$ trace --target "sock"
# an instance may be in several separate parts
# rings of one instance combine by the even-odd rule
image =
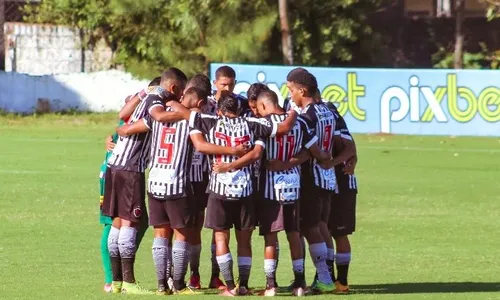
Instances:
[[[167,254],[169,250],[168,245],[168,239],[160,237],[156,237],[153,241],[152,252],[158,283],[158,285],[166,286],[166,268]]]
[[[248,283],[251,270],[252,258],[250,257],[238,257],[239,280],[240,286],[247,287],[248,289]]]
[[[332,284],[333,282],[326,263],[327,250],[326,243],[318,243],[309,245],[309,249],[311,257],[316,269],[318,276],[319,281],[325,284]]]
[[[271,259],[265,259],[264,262],[264,271],[266,275],[267,281],[267,287],[270,288],[274,288],[275,286],[275,274],[276,270],[277,260]]]
[[[303,252],[304,269],[304,273],[305,271],[305,266],[306,250],[306,242],[304,236],[301,235],[300,238],[301,243]]]
[[[108,237],[112,226],[110,225],[104,225],[101,238],[100,246],[102,262],[104,274],[104,283],[107,284],[111,284],[113,278],[112,274],[112,270],[110,256],[108,248]]]
[[[216,257],[219,267],[227,287],[229,290],[233,290],[235,287],[233,273],[233,260],[231,254],[232,253],[227,253]]]
[[[299,284],[303,284],[305,282],[304,267],[304,259],[296,259],[298,260],[293,260],[292,263],[294,275],[294,282]]]
[[[348,272],[349,266],[351,259],[351,253],[337,253],[335,259],[336,264],[337,268],[337,278],[339,282],[343,285],[348,285]]]
[[[276,276],[276,272],[278,267],[279,259],[280,249],[279,245],[279,241],[277,239],[276,246],[276,264],[274,274],[274,281],[275,287],[277,287]]]
[[[334,265],[335,254],[335,250],[331,248],[327,248],[327,253],[326,262],[330,273],[333,281],[335,281],[335,274],[333,265]]]
[[[199,275],[199,268],[201,249],[201,244],[197,244],[199,245],[191,245],[190,250],[189,257],[190,265],[190,269],[194,276],[195,275]]]
[[[135,245],[136,241],[136,236],[137,230],[131,227],[121,227],[118,240],[118,244],[122,265],[123,281],[129,283],[135,283],[134,266],[135,255],[136,247]]]
[[[111,263],[112,275],[112,281],[123,281],[122,269],[122,265],[119,249],[118,241],[119,239],[120,229],[113,227],[111,227],[107,240],[109,255]]]
[[[211,254],[212,268],[212,277],[219,277],[220,273],[220,270],[218,262],[216,256],[216,251],[215,253],[216,246],[217,245],[213,244],[211,246],[211,250],[212,256]]]
[[[169,239],[167,239],[167,246],[168,248],[166,260],[166,276],[167,280],[170,278],[172,278],[172,269],[173,265],[172,252],[172,245]]]
[[[173,274],[174,285],[177,290],[181,290],[185,288],[185,277],[187,270],[189,259],[188,255],[189,245],[186,241],[179,241],[175,240],[173,243],[172,249],[173,265],[174,269]]]

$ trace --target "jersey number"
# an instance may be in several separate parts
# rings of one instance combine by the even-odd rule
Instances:
[[[288,160],[292,158],[294,147],[295,149],[295,137],[292,135],[283,135],[285,136],[278,137],[277,136],[276,141],[278,144],[278,154],[277,159],[283,161],[284,159]],[[286,156],[285,157],[286,146],[288,146],[288,151]]]
[[[176,128],[173,128],[163,127],[162,130],[160,145],[160,149],[165,150],[166,154],[165,156],[159,156],[158,159],[158,163],[161,164],[171,164],[172,162],[172,158],[174,150],[174,144],[172,143],[168,143],[169,137],[175,135],[176,131]]]
[[[326,125],[324,130],[323,149],[325,151],[329,151],[330,149],[331,142],[332,138],[332,125],[330,124],[331,125]]]
[[[228,136],[223,133],[219,132],[215,132],[215,136],[217,139],[221,139],[225,141],[226,145],[226,146],[234,148],[240,145],[245,144],[250,142],[250,136],[235,137],[233,138],[230,136]],[[216,155],[216,161],[221,163],[222,159],[222,155]]]

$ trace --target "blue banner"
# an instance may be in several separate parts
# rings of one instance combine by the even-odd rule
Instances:
[[[500,71],[490,70],[434,70],[412,69],[355,69],[306,67],[316,77],[323,98],[334,103],[344,117],[352,132],[363,133],[381,133],[404,134],[439,135],[500,136]],[[230,64],[236,72],[237,83],[235,93],[245,94],[251,83],[258,82],[265,83],[280,96],[280,101],[289,96],[286,86],[286,75],[294,68],[283,66],[251,65]],[[211,64],[211,77],[215,80],[215,70],[224,64]]]

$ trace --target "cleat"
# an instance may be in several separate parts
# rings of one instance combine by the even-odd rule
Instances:
[[[344,285],[337,281],[335,283],[335,293],[340,294],[349,293],[349,287],[348,285]]]
[[[111,285],[112,287],[112,291],[111,291],[112,293],[117,294],[121,293],[122,291],[123,282],[119,281],[113,281]]]
[[[113,292],[113,288],[112,284],[105,284],[103,289],[105,293],[111,293]]]
[[[217,295],[227,297],[235,297],[237,293],[237,288],[236,288],[232,290],[230,290],[226,288],[225,288]]]
[[[212,277],[210,281],[209,287],[210,289],[214,289],[225,290],[226,288],[225,284],[221,281],[219,277]]]
[[[276,296],[277,292],[277,290],[274,286],[273,288],[268,288],[263,292],[263,296],[268,297],[272,297]]]
[[[122,294],[141,295],[152,295],[155,293],[141,286],[136,283],[130,283],[124,282],[121,290]]]
[[[296,288],[292,291],[292,294],[293,296],[302,297],[306,295],[306,292],[304,288],[300,287]]]
[[[250,295],[250,292],[248,288],[243,286],[235,288],[237,289],[239,297],[240,296],[245,296]]]
[[[201,289],[200,275],[191,275],[189,284],[188,286],[193,289]]]
[[[162,295],[167,295],[167,289],[163,284],[159,284],[157,289],[156,294],[157,295],[161,296]]]
[[[184,289],[177,291],[174,292],[174,295],[197,295],[198,293],[191,288],[187,286]]]
[[[319,279],[313,289],[313,287],[310,288],[315,292],[318,292],[322,294],[325,293],[327,293],[335,291],[335,286],[333,282],[329,284],[322,283]]]

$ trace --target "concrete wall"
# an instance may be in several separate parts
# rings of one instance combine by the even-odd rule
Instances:
[[[6,45],[5,70],[33,75],[39,75],[73,73],[85,71],[89,72],[109,69],[112,61],[112,51],[102,43],[98,43],[93,49],[82,50],[82,43],[79,32],[69,27],[40,24],[12,23],[5,23],[4,28]]]
[[[11,72],[0,72],[0,109],[10,112],[30,113],[35,111],[38,99],[48,99],[52,110],[57,111],[72,109],[98,112],[115,111],[120,109],[126,96],[137,92],[146,86],[150,82],[134,79],[130,74],[120,71],[112,70],[93,73],[85,73],[33,76]]]

